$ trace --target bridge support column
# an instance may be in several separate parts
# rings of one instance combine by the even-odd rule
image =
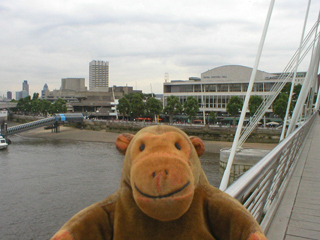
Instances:
[[[236,153],[230,172],[229,183],[229,185],[235,181],[243,174],[259,161],[270,152],[270,150],[262,149],[258,149],[242,148],[241,150]],[[231,150],[230,148],[224,148],[220,150],[220,165],[219,163],[220,180],[221,180],[227,165],[227,164]]]
[[[56,133],[60,132],[60,126],[56,121],[53,125],[52,129],[51,130],[52,133]]]
[[[4,120],[2,123],[1,121],[0,130],[0,135],[4,137],[6,140],[7,138],[7,124]]]

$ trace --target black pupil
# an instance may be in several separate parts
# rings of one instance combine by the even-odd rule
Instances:
[[[139,148],[140,148],[140,151],[143,151],[145,148],[145,144],[141,144]]]
[[[181,150],[181,146],[177,143],[175,143],[175,147],[179,150]]]

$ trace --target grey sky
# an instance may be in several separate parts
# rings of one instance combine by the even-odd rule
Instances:
[[[28,80],[31,93],[40,92],[46,82],[51,90],[60,88],[61,78],[72,77],[84,77],[88,86],[89,61],[94,60],[110,61],[110,85],[129,85],[147,92],[151,92],[162,93],[165,72],[169,74],[170,79],[187,79],[192,76],[199,76],[203,72],[216,67],[229,64],[253,66],[270,0],[200,0],[196,1],[184,0],[138,0],[134,1],[126,0],[111,1],[107,0],[57,0],[53,1],[43,0],[0,0],[0,22],[1,26],[0,39],[0,95],[5,94],[8,90],[13,92],[22,90],[22,80]],[[276,1],[259,69],[268,72],[278,72],[282,71],[298,47],[308,1],[304,0],[284,0]],[[307,33],[316,20],[320,5],[319,1],[312,1],[307,28]],[[307,70],[307,61],[298,69],[302,71]]]

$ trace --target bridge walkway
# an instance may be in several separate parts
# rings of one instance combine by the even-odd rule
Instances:
[[[269,240],[293,240],[320,239],[320,117],[318,116],[315,123],[309,133],[302,153],[299,161],[294,171],[285,193],[268,231],[267,236]]]

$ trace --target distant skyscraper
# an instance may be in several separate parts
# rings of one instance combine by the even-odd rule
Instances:
[[[92,91],[108,91],[109,81],[109,62],[92,60],[89,65],[89,90]]]
[[[7,99],[12,100],[12,92],[11,91],[7,91]]]
[[[17,91],[16,94],[16,100],[18,100],[22,98],[22,91]]]
[[[29,94],[26,90],[22,90],[21,93],[22,94],[22,98],[28,97],[29,95]]]
[[[45,82],[45,84],[42,91],[41,92],[41,93],[42,98],[45,94],[45,92],[49,90],[48,86]]]
[[[24,80],[22,84],[22,91],[26,91],[28,97],[29,93],[29,85],[27,80]]]

